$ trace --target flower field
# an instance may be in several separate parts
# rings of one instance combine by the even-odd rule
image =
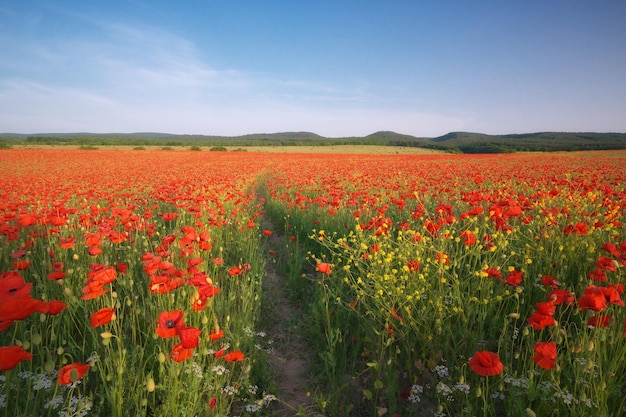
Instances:
[[[271,415],[279,399],[266,361],[273,349],[262,327],[263,284],[266,263],[277,262],[303,315],[298,318],[313,347],[310,391],[315,404],[301,413],[335,416],[507,416],[608,416],[626,414],[626,317],[623,300],[626,258],[626,152],[482,155],[332,155],[231,152],[9,149],[0,151],[0,415],[203,416]],[[262,220],[273,224],[283,246],[268,250],[269,231],[261,227]]]

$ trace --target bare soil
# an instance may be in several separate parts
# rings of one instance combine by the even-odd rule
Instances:
[[[273,406],[272,415],[280,417],[295,416],[318,416],[313,410],[310,382],[311,380],[309,371],[313,353],[293,318],[298,316],[298,307],[293,304],[285,287],[287,278],[278,272],[277,262],[267,262],[265,270],[265,278],[263,282],[263,300],[262,314],[271,314],[271,320],[266,317],[261,321],[269,326],[265,330],[273,343],[273,350],[270,356],[270,363],[274,372],[278,390],[277,397],[279,401],[275,402]],[[262,228],[273,231],[268,243],[269,248],[275,250],[278,256],[282,256],[280,249],[284,244],[282,237],[267,219],[262,219]]]

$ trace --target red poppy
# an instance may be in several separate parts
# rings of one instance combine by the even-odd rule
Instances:
[[[241,361],[243,361],[245,357],[243,353],[237,350],[234,350],[228,353],[229,354],[224,355],[224,359],[228,362]]]
[[[606,298],[602,291],[599,287],[589,286],[584,291],[584,295],[578,298],[578,306],[579,310],[590,310],[598,312],[602,310],[608,306]]]
[[[94,328],[99,326],[104,325],[110,322],[116,310],[112,308],[103,308],[96,312],[91,315],[91,327]]]
[[[558,288],[559,284],[559,283],[556,279],[556,278],[547,275],[543,275],[541,279],[544,286],[550,286],[555,289]]]
[[[26,260],[20,260],[18,261],[17,261],[12,264],[12,268],[16,269],[17,270],[24,270],[28,268],[31,264],[32,263]]]
[[[499,269],[494,267],[489,267],[482,270],[484,271],[482,272],[486,273],[488,278],[492,278],[501,279],[503,278],[501,273]]]
[[[53,271],[48,274],[47,277],[48,280],[59,280],[65,278],[66,274],[65,272],[61,271]]]
[[[180,330],[184,326],[183,315],[183,310],[176,310],[171,312],[162,312],[159,316],[158,323],[159,325],[156,329],[156,333],[160,336],[164,338],[170,338],[178,335]]]
[[[319,272],[323,274],[329,275],[331,272],[331,265],[327,263],[319,263],[318,265],[317,263],[316,270]]]
[[[436,260],[441,264],[449,264],[450,262],[449,255],[445,253],[436,253],[435,256]]]
[[[241,274],[242,273],[242,269],[238,266],[234,266],[229,269],[228,274],[231,276],[236,276]]]
[[[215,351],[214,357],[218,359],[224,356],[225,351],[225,347],[221,347],[216,353]]]
[[[18,299],[30,297],[30,294],[33,284],[25,282],[24,278],[15,271],[7,271],[9,272],[0,273],[0,302],[2,302],[13,299]]]
[[[123,275],[125,275],[127,272],[128,268],[128,264],[126,263],[116,263],[116,268],[119,273]]]
[[[543,314],[539,311],[535,311],[526,321],[536,330],[542,330],[546,327],[552,326],[552,325],[556,324],[556,320],[550,315]]]
[[[522,278],[523,272],[521,271],[511,271],[505,279],[505,284],[517,287],[521,284],[523,279]]]
[[[606,271],[602,269],[596,268],[587,274],[587,277],[591,280],[598,282],[606,282],[607,280]]]
[[[224,335],[224,331],[221,329],[217,331],[214,329],[212,329],[209,334],[209,339],[214,341],[217,340],[221,339]]]
[[[611,315],[605,314],[601,314],[599,315],[595,315],[589,318],[587,324],[588,326],[599,327],[608,327],[610,323],[611,319]]]
[[[477,239],[475,235],[472,231],[466,230],[462,232],[460,236],[466,246],[470,246],[475,244],[477,241]]]
[[[193,349],[189,348],[185,348],[182,343],[180,343],[173,346],[170,358],[177,362],[181,362],[187,359],[192,356],[193,356]]]
[[[209,403],[209,407],[210,409],[214,409],[216,405],[217,400],[216,397],[212,397]]]
[[[561,289],[553,289],[548,295],[548,299],[550,299],[554,305],[559,305],[564,304],[570,306],[575,305],[575,295],[571,292],[567,290]]]
[[[598,268],[608,271],[615,272],[617,271],[616,262],[611,258],[602,256],[598,258],[596,264]]]
[[[197,348],[200,334],[201,330],[194,327],[185,327],[180,329],[179,333],[181,344],[183,348],[190,349]]]
[[[272,235],[273,234],[271,230],[267,230],[267,229],[262,232],[264,236],[268,236],[268,237]]]
[[[95,256],[99,255],[103,253],[103,251],[100,247],[96,246],[93,246],[89,248],[88,253],[91,256]]]
[[[499,355],[493,352],[487,351],[476,352],[476,353],[468,362],[471,369],[477,374],[481,376],[492,376],[497,375],[503,372],[503,365],[500,361]]]
[[[48,302],[42,302],[41,307],[37,311],[43,313],[50,315],[54,315],[58,314],[67,308],[67,304],[59,300],[53,300]]]
[[[547,302],[538,302],[535,304],[538,312],[545,315],[549,315],[551,316],[555,314],[556,308],[553,302],[549,301],[545,301]]]
[[[65,238],[61,237],[60,240],[59,247],[63,249],[70,249],[74,247],[75,245],[75,237],[71,237]]]
[[[555,367],[557,355],[556,342],[537,342],[534,347],[535,354],[532,359],[536,364],[545,369],[551,369]]]
[[[209,298],[214,296],[220,293],[220,289],[210,284],[203,284],[205,285],[200,285],[198,288],[199,293],[201,298]]]
[[[66,365],[58,371],[58,384],[63,385],[68,385],[81,379],[88,370],[89,370],[90,366],[89,364],[83,364],[79,362],[76,362],[71,364]]]
[[[28,317],[32,314],[45,308],[44,302],[39,300],[34,299],[29,296],[28,297],[17,299],[11,299],[6,301],[0,302],[0,330],[3,330],[9,327],[15,321],[24,319]]]
[[[0,371],[5,371],[13,369],[19,362],[32,359],[32,354],[26,351],[20,346],[4,346],[0,348]]]
[[[420,270],[421,266],[420,262],[418,260],[414,259],[407,261],[407,267],[410,273],[411,272],[416,272]]]

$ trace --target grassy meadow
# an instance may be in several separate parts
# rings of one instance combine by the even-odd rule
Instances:
[[[278,310],[267,306],[287,302],[298,310],[286,319],[311,345],[305,388],[312,403],[292,410],[292,415],[348,416],[610,416],[626,414],[626,317],[623,300],[626,258],[626,151],[471,155],[401,153],[417,148],[371,149],[369,154],[354,145],[288,149],[209,152],[203,150],[18,148],[0,151],[0,416],[274,416],[285,402],[278,379],[286,378],[270,366],[274,342],[266,331]],[[262,290],[270,264],[282,279],[288,298],[270,299]]]

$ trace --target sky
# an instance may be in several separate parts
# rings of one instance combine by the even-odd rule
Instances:
[[[551,131],[588,132],[626,132],[626,2],[622,0],[432,1],[406,0],[253,0],[205,1],[139,0],[120,1],[0,0],[0,132],[25,134],[82,132],[105,133],[153,132],[234,136],[243,134],[306,131],[329,137],[362,136],[383,130],[431,138],[455,131],[501,134]]]

